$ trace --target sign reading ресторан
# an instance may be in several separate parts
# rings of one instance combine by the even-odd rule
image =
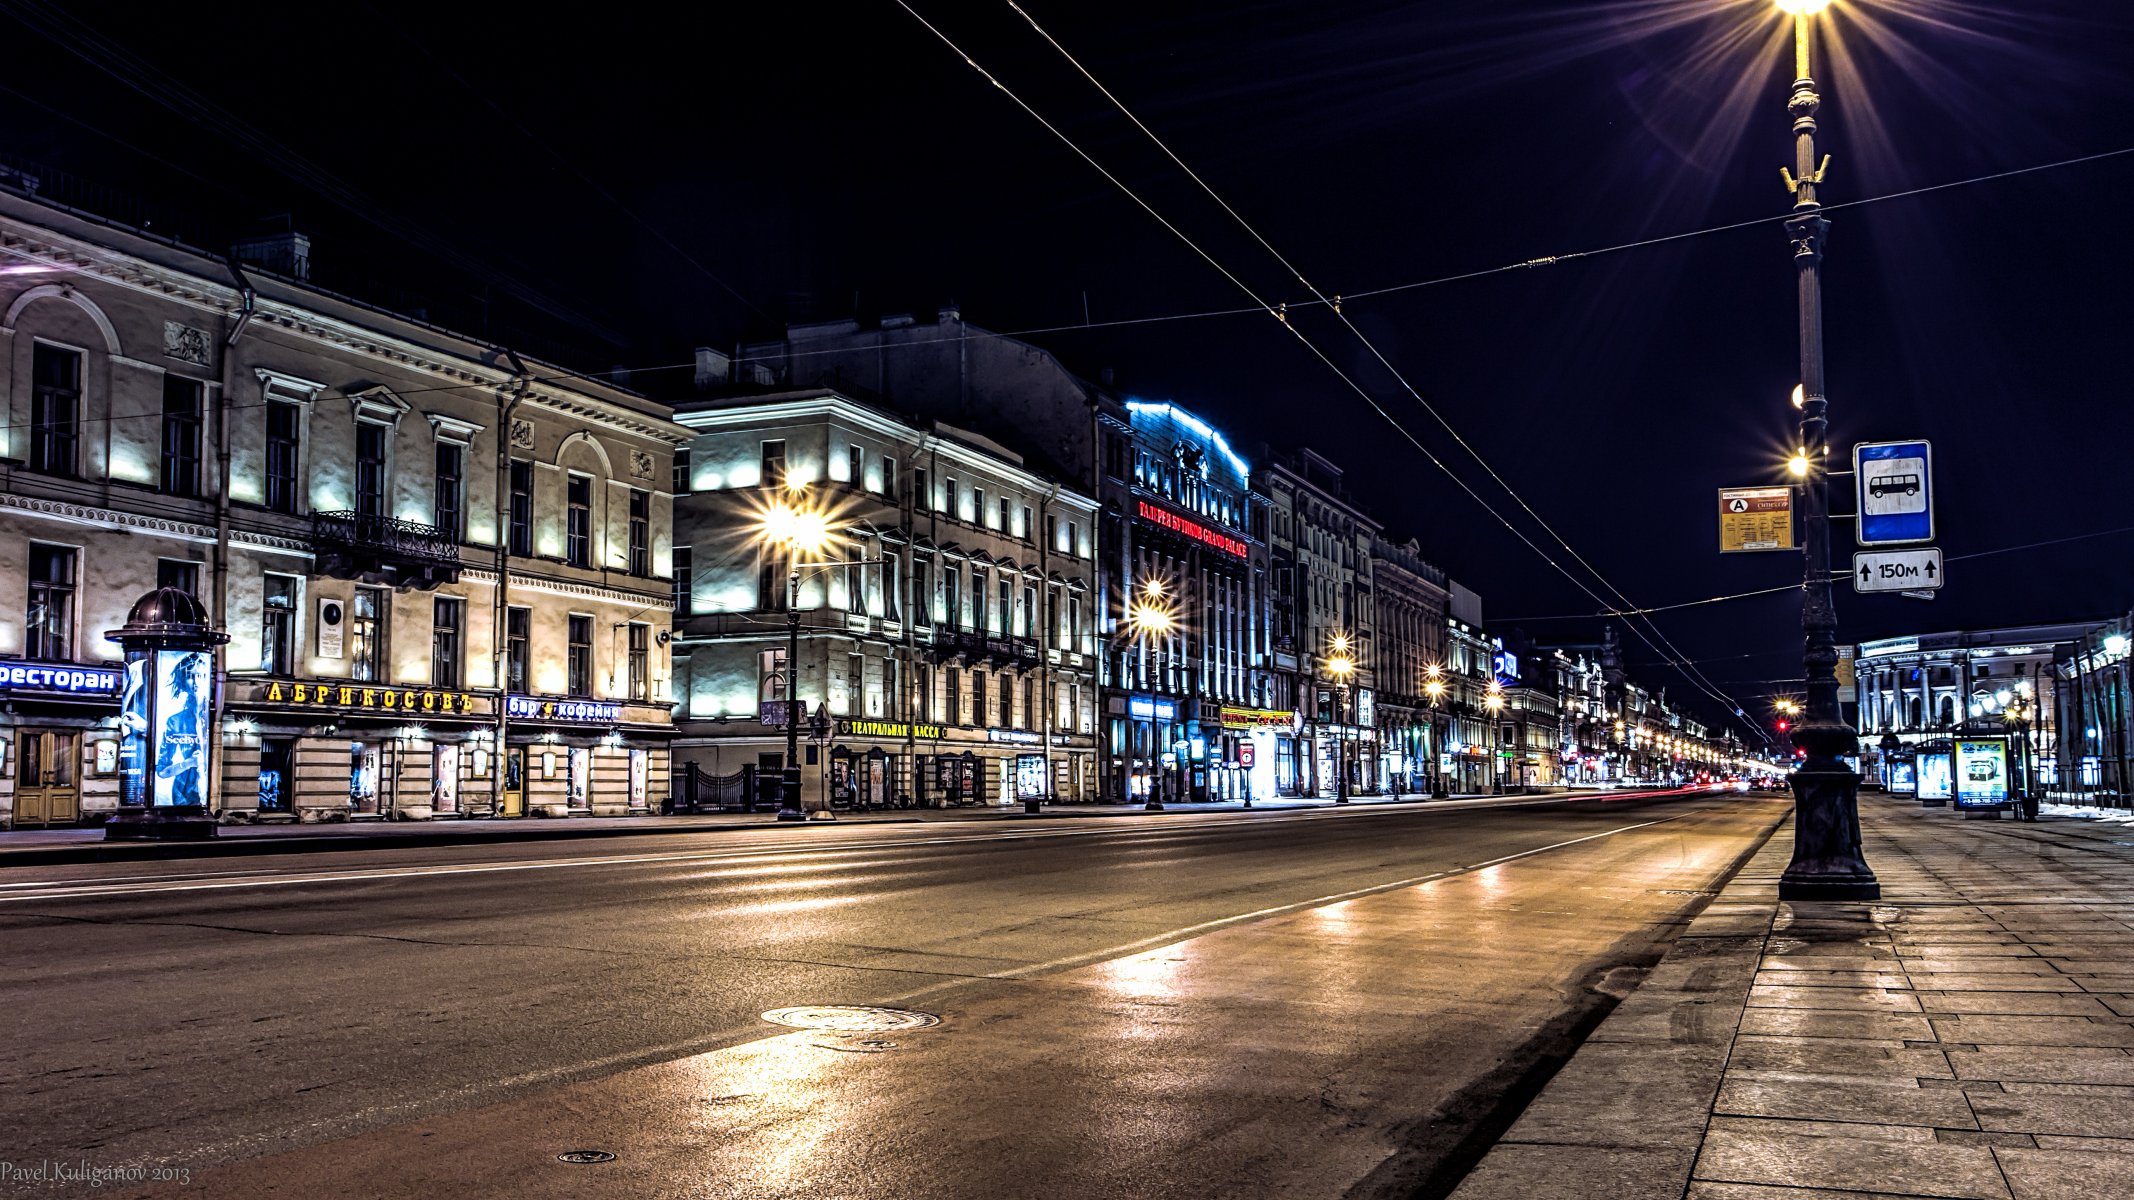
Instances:
[[[116,694],[120,686],[120,672],[113,669],[57,664],[7,662],[0,664],[0,686],[5,688],[92,695]]]
[[[586,700],[545,698],[513,694],[506,697],[506,716],[513,719],[597,723],[617,723],[622,717],[622,707],[620,703]]]
[[[273,680],[269,682],[257,702],[295,707],[331,707],[399,714],[465,715],[474,711],[475,697],[466,693],[440,690],[356,684]]]

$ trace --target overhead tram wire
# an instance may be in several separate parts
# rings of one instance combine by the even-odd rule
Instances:
[[[1343,324],[1371,355],[1522,510],[1626,609],[1635,607],[1629,597],[1586,558],[1501,475],[1345,313],[1338,297],[1330,298],[1279,250],[1104,84],[1081,61],[1037,22],[1017,0],[1004,1],[1207,195]],[[1645,620],[1654,635],[1681,660],[1677,670],[1694,683],[1702,676],[1693,663],[1647,616]],[[1716,687],[1707,686],[1706,691],[1717,693]]]
[[[1604,606],[1608,603],[1486,500],[1324,352],[1287,317],[1287,312],[1266,302],[1251,286],[1245,283],[989,71],[904,0],[894,1],[991,85],[999,90],[1199,256],[1274,318],[1306,348],[1466,494],[1566,580]],[[1699,689],[1734,711],[1739,711],[1739,703],[1705,685]],[[1657,655],[1668,657],[1634,622],[1629,626]]]

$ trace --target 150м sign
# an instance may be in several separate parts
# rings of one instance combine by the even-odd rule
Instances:
[[[1941,552],[1937,547],[1913,550],[1860,552],[1855,554],[1853,572],[1856,592],[1911,591],[1929,591],[1941,588],[1943,575]]]

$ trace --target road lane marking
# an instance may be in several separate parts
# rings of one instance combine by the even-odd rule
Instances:
[[[1152,828],[1141,817],[1078,818],[1103,823],[1100,828],[980,830],[918,838],[856,841],[832,845],[801,841],[708,850],[482,863],[454,863],[238,876],[207,874],[197,876],[123,877],[106,883],[77,880],[0,883],[0,904],[61,899],[112,898],[173,893],[338,883],[362,883],[398,879],[592,867],[657,865],[681,862],[783,860],[810,855],[861,854],[884,850],[1080,837],[1113,836],[1134,831],[1160,836],[1218,829],[1247,829],[1303,821],[1564,804],[1608,796],[1614,793],[1571,793],[1535,798],[1457,801],[1419,808],[1308,809],[1255,817],[1246,825],[1227,812],[1177,819]],[[1690,794],[1686,791],[1621,793],[1628,796],[1647,797]]]

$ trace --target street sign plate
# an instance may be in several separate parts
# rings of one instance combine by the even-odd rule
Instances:
[[[1792,511],[1793,489],[1789,486],[1776,487],[1724,488],[1719,490],[1720,553],[1756,552],[1794,549]]]
[[[1857,542],[1863,546],[1926,542],[1935,538],[1931,485],[1931,446],[1925,439],[1899,442],[1857,444],[1854,448],[1857,513]]]
[[[1854,657],[1854,647],[1849,645],[1837,647],[1838,659],[1834,669],[1839,689],[1838,698],[1841,703],[1852,703],[1857,701],[1857,678]]]
[[[1853,572],[1855,590],[1860,593],[1933,591],[1940,588],[1943,581],[1942,554],[1939,548],[1860,552],[1855,554]]]

